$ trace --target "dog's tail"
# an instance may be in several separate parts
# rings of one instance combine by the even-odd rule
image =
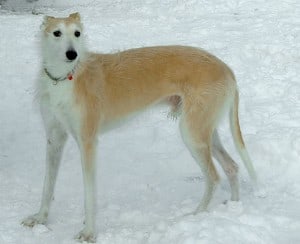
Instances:
[[[252,180],[255,185],[257,184],[257,178],[254,167],[253,166],[252,161],[247,151],[242,135],[240,128],[238,113],[238,109],[239,99],[238,91],[236,89],[234,99],[230,109],[230,115],[229,113],[230,121],[230,125],[231,131],[236,148]]]

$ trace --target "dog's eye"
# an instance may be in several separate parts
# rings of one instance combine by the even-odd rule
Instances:
[[[81,33],[79,31],[75,31],[74,33],[75,37],[79,37]]]
[[[59,31],[54,31],[53,34],[55,37],[60,37],[62,33],[60,32],[62,31],[57,30]]]

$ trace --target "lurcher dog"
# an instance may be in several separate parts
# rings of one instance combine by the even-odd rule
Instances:
[[[87,52],[84,45],[83,30],[79,13],[74,13],[66,18],[45,17],[42,27],[42,48],[43,62],[37,89],[39,103],[46,130],[47,142],[46,173],[40,211],[21,222],[27,226],[46,223],[62,152],[68,133],[74,137],[79,147],[81,154],[85,194],[85,227],[77,236],[78,241],[95,242],[95,161],[94,163],[97,135],[111,128],[117,122],[121,122],[127,117],[145,109],[154,104],[163,103],[169,104],[174,115],[180,117],[180,129],[183,140],[193,157],[202,169],[206,181],[204,195],[196,211],[198,212],[206,209],[210,201],[219,178],[212,160],[212,155],[219,161],[229,180],[231,188],[231,199],[235,201],[239,200],[239,188],[237,176],[238,167],[221,144],[216,128],[219,120],[223,114],[229,114],[232,135],[237,149],[252,179],[256,181],[255,172],[241,135],[238,117],[238,93],[234,74],[226,64],[212,55],[200,49],[184,46],[165,46],[138,48],[112,54],[100,54]]]

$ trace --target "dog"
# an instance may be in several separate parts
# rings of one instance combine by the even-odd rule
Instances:
[[[42,31],[42,51],[43,63],[37,86],[37,95],[46,132],[47,142],[46,173],[40,210],[37,214],[30,216],[23,221],[23,225],[32,227],[37,224],[45,224],[53,194],[57,173],[66,139],[68,134],[74,137],[78,145],[81,155],[83,173],[85,208],[85,225],[83,229],[77,236],[78,241],[95,242],[95,155],[97,135],[110,129],[130,116],[144,110],[152,105],[164,103],[169,105],[171,114],[179,118],[182,138],[189,151],[202,170],[205,177],[205,188],[203,198],[194,213],[206,210],[215,190],[219,177],[211,157],[216,157],[229,179],[231,190],[231,200],[239,201],[238,167],[221,143],[217,130],[218,123],[224,114],[228,114],[233,138],[237,149],[254,183],[257,179],[255,171],[245,146],[240,129],[238,114],[238,108],[239,98],[235,76],[229,67],[219,59],[206,51],[194,47],[182,46],[162,46],[137,48],[111,54],[101,54],[89,52],[85,49],[82,24],[79,13],[74,13],[65,18],[45,17],[41,27]]]

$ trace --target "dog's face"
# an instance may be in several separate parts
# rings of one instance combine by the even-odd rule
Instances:
[[[80,17],[79,13],[74,13],[65,18],[57,18],[49,16],[46,16],[42,25],[41,28],[43,32],[42,50],[45,61],[49,63],[57,65],[70,66],[74,66],[80,59],[84,52],[84,47],[82,31],[83,30],[82,25],[80,21]]]

